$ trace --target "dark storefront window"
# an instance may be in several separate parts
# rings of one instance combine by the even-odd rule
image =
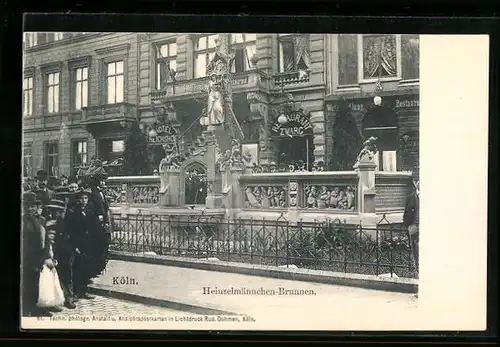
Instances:
[[[379,106],[375,106],[367,111],[363,120],[363,135],[365,139],[373,136],[377,138],[378,155],[375,159],[378,165],[378,170],[383,171],[397,171],[397,159],[399,148],[399,141],[397,115],[391,108]]]
[[[314,160],[314,148],[312,135],[307,136],[287,139],[285,138],[279,139],[279,154],[278,165],[288,167],[290,165],[294,165],[296,170],[301,162],[307,171],[311,171]]]

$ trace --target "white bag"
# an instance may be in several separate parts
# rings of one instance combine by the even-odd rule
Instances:
[[[59,306],[63,304],[65,300],[63,291],[61,287],[59,279],[58,274],[55,268],[51,270],[46,266],[44,265],[40,274],[39,285],[39,294],[38,299],[37,306],[41,308],[45,308]]]

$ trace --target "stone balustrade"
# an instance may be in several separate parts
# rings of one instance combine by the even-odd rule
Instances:
[[[160,176],[118,176],[116,177],[109,177],[107,181],[106,194],[111,204],[123,204],[144,205],[151,206],[160,204]]]
[[[357,164],[355,171],[330,172],[326,171],[310,172],[289,172],[253,173],[240,167],[228,168],[221,173],[222,195],[222,208],[233,216],[238,215],[243,218],[255,218],[262,216],[272,219],[279,215],[284,215],[290,220],[315,220],[325,218],[342,218],[353,222],[378,220],[377,213],[394,213],[397,220],[401,219],[406,197],[411,191],[411,174],[407,172],[375,172],[375,164],[368,162]],[[142,206],[146,207],[185,208],[183,194],[185,193],[182,170],[178,168],[169,168],[163,173],[164,177],[162,187],[160,176],[135,176],[109,177],[107,184],[107,194],[112,204]],[[207,212],[211,207],[207,205]]]
[[[249,209],[258,208],[268,208],[285,209],[289,208],[329,210],[339,212],[358,212],[357,193],[358,176],[355,171],[348,172],[301,172],[257,173],[241,175],[240,181],[244,204],[243,208]]]

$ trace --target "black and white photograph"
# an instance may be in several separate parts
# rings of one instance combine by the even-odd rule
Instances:
[[[277,330],[416,330],[419,302],[421,137],[427,136],[421,124],[420,34],[309,33],[24,32],[23,98],[21,322],[24,329],[44,329]]]

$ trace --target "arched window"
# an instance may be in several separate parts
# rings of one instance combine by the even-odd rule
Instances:
[[[207,187],[206,170],[204,166],[198,163],[194,163],[186,168],[185,175],[185,204],[190,205],[205,204],[205,200],[207,195]]]

